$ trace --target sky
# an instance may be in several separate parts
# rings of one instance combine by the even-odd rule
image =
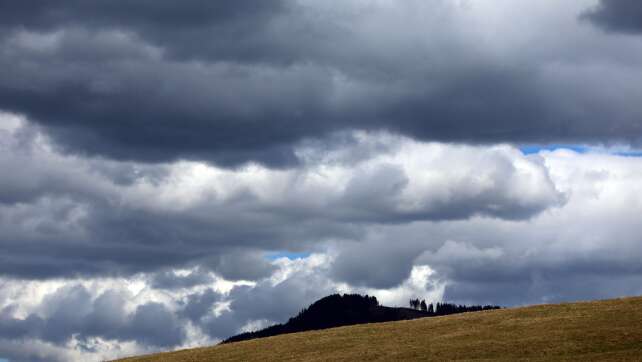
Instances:
[[[150,1],[69,0],[64,2],[0,0],[0,361],[99,361],[123,356],[213,344],[230,335],[284,321],[320,297],[334,293],[370,293],[384,305],[405,306],[410,299],[510,306],[642,295],[642,6],[635,0],[516,1],[512,0],[312,0]]]

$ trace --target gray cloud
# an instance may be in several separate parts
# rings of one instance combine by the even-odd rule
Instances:
[[[336,280],[345,282],[350,285],[384,289],[395,287],[409,277],[414,260],[423,249],[404,236],[403,240],[388,239],[376,240],[372,242],[358,243],[341,247],[339,254],[332,264],[331,275]]]
[[[336,291],[335,287],[326,275],[327,271],[319,268],[315,269],[299,269],[292,275],[285,280],[275,285],[269,280],[262,281],[253,287],[237,287],[230,293],[229,298],[231,300],[230,311],[224,312],[216,318],[211,315],[202,318],[198,323],[210,336],[222,339],[238,333],[243,326],[252,321],[263,321],[269,323],[280,323],[285,322],[291,317],[295,315],[302,309],[318,299]]]
[[[213,276],[199,269],[197,270],[191,271],[186,275],[182,275],[178,274],[172,270],[155,273],[152,278],[150,283],[153,288],[162,289],[173,289],[188,288],[200,285],[211,284],[214,280]]]
[[[642,33],[642,10],[638,1],[632,0],[600,0],[598,5],[593,9],[583,14],[582,18],[589,20],[608,31],[634,34],[638,33]]]
[[[263,252],[253,252],[250,250],[229,250],[224,254],[215,256],[211,259],[206,261],[207,264],[211,263],[213,269],[222,277],[229,280],[255,280],[262,279],[269,276],[275,271],[275,267],[268,261]]]
[[[181,301],[181,309],[179,314],[192,321],[197,322],[202,318],[211,313],[215,302],[219,301],[221,299],[221,295],[211,289],[208,289],[203,292],[190,294],[185,299]]]
[[[148,303],[138,307],[132,318],[131,322],[124,335],[132,339],[138,340],[146,345],[165,346],[172,346],[180,344],[184,340],[185,336],[184,326],[175,316],[172,312],[168,311],[162,304],[156,303]]]
[[[437,0],[429,2],[363,6],[350,2],[339,6],[310,3],[242,1],[224,5],[193,1],[176,6],[165,2],[138,2],[125,6],[104,1],[72,2],[52,9],[48,3],[27,7],[5,2],[5,34],[0,45],[0,66],[13,71],[1,75],[0,108],[26,114],[45,128],[66,151],[119,159],[157,162],[184,158],[205,160],[231,167],[251,160],[278,167],[296,165],[298,160],[292,149],[301,140],[323,137],[335,131],[359,129],[396,131],[418,139],[480,143],[499,142],[626,142],[639,144],[641,108],[629,94],[639,92],[639,81],[632,71],[604,57],[607,40],[568,26],[583,9],[582,4],[564,5],[550,21],[566,27],[570,38],[582,38],[576,46],[548,39],[541,45],[560,52],[555,57],[532,43],[527,55],[514,48],[502,53],[500,38],[478,38],[456,27],[474,10]],[[575,80],[597,85],[610,84],[622,90],[620,103],[608,102],[611,92],[603,87],[584,86],[580,92],[559,91]],[[610,72],[589,72],[576,80],[573,70],[582,67],[571,54],[582,53]],[[500,28],[512,35],[503,40],[510,44],[524,42],[529,30],[519,31],[508,26]],[[639,54],[628,43],[620,45],[630,62],[639,61]],[[626,83],[613,82],[617,78],[630,77]],[[482,37],[487,29],[478,29]]]
[[[263,58],[262,53],[270,50],[267,44],[263,45],[258,39],[252,40],[262,30],[268,30],[271,21],[280,16],[287,14],[289,6],[282,0],[267,2],[252,0],[244,0],[227,3],[212,2],[200,0],[191,0],[178,4],[168,1],[138,1],[127,4],[119,4],[103,0],[73,1],[57,7],[53,7],[45,1],[36,1],[29,4],[14,4],[5,0],[0,5],[3,14],[1,20],[4,27],[12,30],[21,27],[42,32],[54,31],[73,27],[84,28],[92,31],[117,30],[132,33],[161,48],[173,56],[184,58],[215,56],[219,59],[223,58]],[[274,42],[283,41],[275,38]]]
[[[51,347],[41,343],[32,342],[28,348],[25,347],[24,343],[13,341],[8,341],[0,340],[0,351],[2,354],[2,358],[9,359],[10,361],[23,362],[64,362],[69,360],[69,355],[63,350]]]
[[[444,298],[458,302],[501,303],[509,305],[521,305],[531,303],[535,300],[541,303],[594,299],[603,299],[629,295],[639,295],[642,291],[638,282],[642,277],[642,269],[634,261],[635,257],[620,256],[607,259],[601,255],[579,256],[567,256],[560,260],[552,260],[551,256],[534,254],[526,256],[515,253],[501,255],[501,249],[476,250],[459,245],[459,252],[455,251],[443,254],[443,246],[433,257],[423,260],[431,260],[440,277],[446,278],[451,281],[446,287]],[[629,251],[637,255],[639,251]]]

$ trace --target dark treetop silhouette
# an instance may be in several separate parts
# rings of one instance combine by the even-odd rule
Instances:
[[[277,324],[258,331],[242,333],[226,339],[221,343],[227,343],[278,335],[281,334],[323,329],[357,324],[403,320],[466,312],[501,308],[497,306],[469,306],[441,303],[426,305],[425,300],[414,299],[410,301],[411,308],[393,307],[380,306],[375,296],[352,294],[334,294],[325,297],[315,302],[284,324]]]

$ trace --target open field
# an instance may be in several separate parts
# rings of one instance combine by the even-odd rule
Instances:
[[[416,360],[468,360],[589,361],[642,361],[642,297],[613,300],[536,306],[461,314],[404,321],[350,326],[318,331],[290,334],[223,345],[130,358],[121,361],[160,361],[164,362],[183,361],[293,361]]]

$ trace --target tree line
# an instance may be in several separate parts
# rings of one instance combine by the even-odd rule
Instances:
[[[431,316],[438,316],[445,315],[468,312],[499,309],[502,307],[493,305],[474,305],[470,306],[466,305],[459,305],[451,303],[444,303],[440,302],[427,304],[424,299],[420,300],[417,298],[415,299],[410,299],[409,304],[411,309],[419,310]]]

